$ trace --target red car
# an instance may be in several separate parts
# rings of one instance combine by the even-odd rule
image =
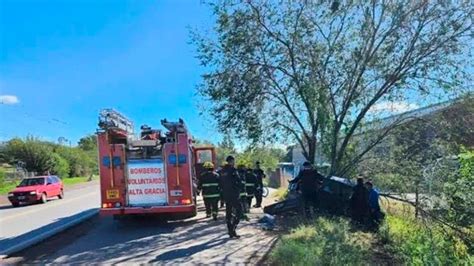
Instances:
[[[64,197],[63,190],[63,184],[60,178],[56,176],[39,176],[23,179],[22,181],[14,190],[8,193],[8,199],[15,208],[21,204],[25,204],[38,202],[43,203],[47,202],[48,198],[55,197],[57,196],[60,200]]]

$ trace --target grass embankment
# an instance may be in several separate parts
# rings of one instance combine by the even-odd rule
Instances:
[[[89,177],[73,177],[71,178],[66,178],[62,179],[64,185],[67,186],[68,186],[80,183],[88,182]],[[93,180],[97,178],[95,177],[93,177]]]
[[[352,228],[349,218],[321,216],[312,221],[301,224],[287,234],[283,235],[270,256],[270,263],[274,265],[342,265],[391,264],[426,265],[474,265],[473,251],[464,243],[447,229],[426,220],[414,220],[413,208],[404,204],[390,202],[390,207],[386,209],[387,213],[385,222],[377,233],[365,232]]]
[[[17,183],[5,182],[1,184],[0,185],[0,195],[2,195],[6,194],[10,191],[14,189],[16,187]]]
[[[4,195],[15,188],[20,182],[20,180],[16,180],[18,181],[5,181],[1,183],[0,184],[0,195]],[[63,183],[65,186],[69,186],[77,184],[86,182],[88,181],[88,177],[73,177],[69,178],[66,178],[62,179]],[[94,177],[94,179],[96,178],[98,177]]]
[[[301,225],[294,229],[289,234],[282,236],[280,241],[270,255],[270,263],[276,265],[358,265],[365,264],[373,240],[370,234],[361,232],[351,232],[349,223],[345,218],[331,217],[319,217],[311,223],[306,225]]]

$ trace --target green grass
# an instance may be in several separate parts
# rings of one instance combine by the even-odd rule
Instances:
[[[402,261],[410,265],[474,265],[474,257],[473,250],[469,250],[468,246],[449,228],[443,227],[431,221],[420,219],[416,220],[414,206],[391,200],[382,202],[387,214],[385,222],[378,232],[379,238],[388,250]],[[466,236],[474,234],[473,230],[466,229]]]
[[[73,177],[69,178],[66,178],[62,179],[64,185],[67,186],[76,184],[81,183],[87,182],[88,178],[89,177]]]
[[[6,194],[15,188],[17,184],[16,182],[12,183],[13,182],[5,182],[1,184],[0,185],[0,195],[2,195]]]
[[[408,265],[474,265],[473,250],[455,234],[447,228],[428,220],[414,219],[414,209],[410,206],[402,203],[386,204],[386,220],[376,233],[364,232],[351,228],[349,219],[340,217],[320,217],[308,224],[297,221],[296,228],[283,235],[270,255],[269,262],[273,265],[375,265],[381,264]]]
[[[306,225],[301,225],[282,237],[273,250],[270,255],[270,263],[276,265],[365,265],[369,262],[367,258],[373,241],[372,234],[360,232],[351,232],[348,219],[342,218],[318,217],[313,223]]]
[[[405,263],[409,265],[474,265],[474,257],[466,245],[446,228],[442,228],[438,225],[433,223],[424,223],[420,220],[415,220],[411,217],[388,214],[385,223],[380,229],[378,234],[381,242],[385,244],[385,248]]]
[[[19,183],[21,181],[4,181],[4,182],[0,184],[0,195],[4,195],[15,188]],[[69,178],[66,178],[62,179],[63,183],[65,186],[69,186],[81,183],[87,182],[88,178],[89,177],[73,177]],[[97,176],[94,176],[93,180],[97,178]]]

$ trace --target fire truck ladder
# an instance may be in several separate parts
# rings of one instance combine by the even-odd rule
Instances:
[[[104,109],[100,111],[99,118],[99,127],[104,130],[114,129],[124,131],[129,134],[133,134],[133,122],[120,113],[116,111],[113,109]]]

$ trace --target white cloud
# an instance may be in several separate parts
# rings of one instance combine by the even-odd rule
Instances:
[[[19,100],[17,96],[13,95],[0,95],[0,104],[12,105],[15,104],[19,103]]]
[[[381,102],[374,105],[370,108],[369,112],[373,114],[380,113],[401,113],[415,109],[419,108],[418,104],[412,103],[408,103],[404,101],[398,101],[394,102]]]

